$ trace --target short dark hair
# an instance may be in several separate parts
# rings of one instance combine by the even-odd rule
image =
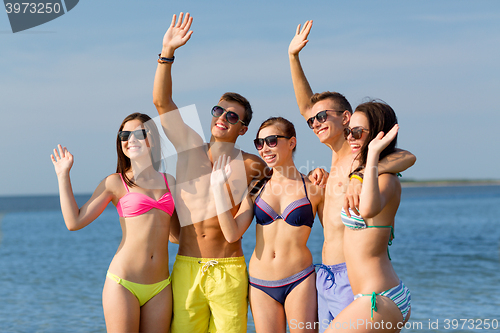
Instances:
[[[345,96],[337,92],[334,92],[327,91],[320,93],[316,93],[311,96],[310,101],[311,106],[321,101],[326,99],[330,99],[335,102],[338,106],[340,109],[335,111],[343,111],[348,110],[351,114],[353,113],[351,105],[345,97]]]
[[[234,92],[225,92],[220,99],[220,101],[236,102],[237,103],[244,107],[245,113],[245,114],[242,121],[243,121],[245,126],[247,126],[250,124],[253,114],[253,112],[251,106],[249,102],[246,98],[239,94]]]
[[[381,100],[372,100],[358,105],[354,113],[361,112],[367,117],[369,126],[369,132],[365,142],[360,151],[359,160],[360,166],[365,166],[368,152],[368,144],[382,131],[385,135],[391,130],[394,125],[398,123],[396,115],[393,109],[388,104]],[[392,141],[380,154],[379,159],[382,159],[395,151],[397,140],[397,135]]]

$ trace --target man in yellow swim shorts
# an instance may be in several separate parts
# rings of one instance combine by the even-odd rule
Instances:
[[[175,50],[186,43],[192,33],[190,29],[192,18],[181,13],[177,21],[175,14],[172,22],[163,39],[163,46],[156,72],[153,95],[154,103],[159,113],[164,131],[176,149],[178,156],[175,191],[176,207],[181,226],[171,226],[171,238],[179,240],[179,249],[172,273],[173,305],[173,316],[171,329],[172,333],[199,332],[246,332],[248,304],[247,300],[248,286],[248,276],[240,240],[232,243],[227,242],[222,232],[218,219],[214,200],[210,185],[210,179],[213,163],[223,154],[231,157],[231,165],[233,172],[228,181],[228,192],[234,204],[230,211],[235,215],[251,181],[263,177],[266,165],[258,156],[246,153],[234,147],[238,137],[245,134],[252,117],[252,110],[249,102],[241,95],[234,93],[225,93],[212,109],[211,134],[210,143],[205,143],[201,136],[184,123],[179,111],[172,99],[172,84],[171,71]]]

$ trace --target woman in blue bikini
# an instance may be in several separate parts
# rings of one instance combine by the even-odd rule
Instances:
[[[89,201],[79,208],[74,198],[69,175],[73,162],[73,156],[66,148],[59,145],[51,157],[58,179],[61,204],[61,208],[66,225],[69,230],[78,230],[88,225],[100,215],[111,201],[116,206],[123,233],[122,240],[114,257],[110,264],[102,295],[107,332],[169,332],[172,309],[172,292],[170,282],[168,259],[168,243],[171,223],[176,217],[173,198],[168,184],[174,182],[172,177],[158,172],[161,161],[161,148],[158,130],[150,117],[144,114],[134,113],[125,118],[118,131],[116,142],[118,159],[117,172],[105,178],[98,186]]]
[[[317,332],[317,309],[314,268],[311,253],[306,245],[316,213],[321,214],[324,196],[323,189],[313,184],[297,170],[292,159],[297,141],[293,124],[281,117],[267,119],[260,127],[254,142],[261,157],[272,170],[271,176],[258,184],[256,193],[247,195],[235,217],[230,212],[230,202],[225,194],[227,174],[231,172],[229,163],[222,158],[214,164],[214,170],[212,174],[212,186],[221,228],[228,241],[235,241],[241,238],[255,215],[256,221],[256,246],[249,264],[249,299],[257,333],[269,332],[276,333],[286,332],[287,321],[291,332]]]
[[[342,209],[341,217],[346,229],[344,235],[344,249],[348,274],[355,300],[337,316],[326,332],[332,332],[342,328],[342,332],[399,332],[410,316],[410,292],[398,277],[392,266],[388,250],[394,236],[394,219],[400,203],[401,185],[396,174],[378,174],[377,166],[380,159],[393,152],[396,145],[398,128],[396,115],[391,107],[383,102],[371,101],[358,106],[350,119],[350,128],[344,129],[344,135],[350,144],[358,166],[351,176],[363,181],[359,204],[360,217],[351,210],[347,213]],[[348,325],[342,327],[342,323],[357,323],[355,328]]]

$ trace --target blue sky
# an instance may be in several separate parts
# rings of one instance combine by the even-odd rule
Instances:
[[[6,14],[0,14],[0,107],[3,123],[0,195],[57,194],[57,181],[49,156],[57,143],[65,144],[76,157],[71,174],[75,193],[91,193],[99,182],[116,168],[115,136],[122,119],[131,112],[143,112],[155,117],[157,111],[152,103],[153,80],[163,35],[174,13],[189,11],[194,18],[192,39],[177,52],[173,69],[174,83],[174,99],[179,107],[195,104],[206,134],[210,120],[210,109],[225,91],[236,91],[247,97],[254,107],[254,117],[248,133],[237,142],[245,151],[254,152],[252,140],[260,123],[271,115],[285,116],[294,122],[298,133],[297,167],[329,166],[331,158],[329,149],[321,145],[300,116],[295,101],[290,77],[287,50],[297,24],[313,18],[314,23],[308,44],[301,54],[304,70],[315,92],[329,90],[342,92],[354,107],[368,97],[384,99],[396,110],[400,125],[399,146],[413,152],[418,158],[416,165],[404,173],[405,178],[418,180],[441,179],[499,179],[500,154],[498,135],[500,115],[497,99],[500,83],[500,3],[495,1],[262,1],[106,1],[82,0],[73,10],[57,19],[24,32],[13,34]]]

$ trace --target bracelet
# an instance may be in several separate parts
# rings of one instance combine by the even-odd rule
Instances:
[[[349,174],[349,178],[351,178],[352,175],[356,175],[360,177],[362,180],[364,177],[364,176],[362,172],[360,171],[354,171]]]
[[[172,58],[161,57],[161,53],[157,56],[159,56],[158,63],[162,64],[167,63],[172,64],[174,62],[175,56],[170,57]]]
[[[363,178],[356,174],[352,174],[354,175],[351,175],[350,179],[358,179],[362,184],[363,182]]]
[[[356,171],[352,172],[349,176],[349,180],[350,179],[354,178],[360,180],[358,181],[363,182],[363,173],[362,173],[358,171]]]

